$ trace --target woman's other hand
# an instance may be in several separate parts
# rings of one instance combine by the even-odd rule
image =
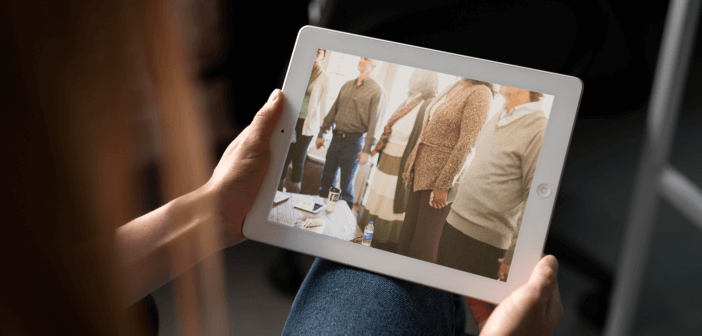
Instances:
[[[402,175],[402,179],[406,189],[408,189],[411,183],[412,179],[412,173],[410,172],[403,172]]]
[[[221,216],[221,236],[225,247],[234,245],[244,240],[242,232],[243,221],[250,210],[261,186],[269,164],[269,140],[282,110],[282,91],[275,89],[271,95],[265,105],[258,111],[250,125],[244,129],[226,149],[211,178],[201,189],[215,197],[215,201]]]
[[[505,282],[506,282],[509,273],[510,267],[510,265],[505,263],[503,258],[498,258],[498,262],[500,265],[498,273],[498,280]]]
[[[446,206],[447,204],[447,191],[441,190],[443,189],[434,188],[430,196],[429,205],[434,208],[436,209],[440,209]]]
[[[368,153],[360,152],[358,155],[357,161],[358,161],[361,166],[364,166],[368,164],[370,156]]]
[[[324,144],[324,139],[322,138],[317,138],[315,144],[317,149],[319,149],[323,147],[325,147]]]
[[[563,309],[560,299],[556,278],[558,267],[558,263],[555,257],[550,255],[542,258],[534,269],[528,282],[514,291],[501,303],[495,309],[490,315],[481,331],[480,335],[552,335],[554,330],[563,318]]]

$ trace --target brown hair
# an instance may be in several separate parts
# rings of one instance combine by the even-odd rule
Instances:
[[[415,69],[419,74],[419,81],[420,85],[418,89],[423,99],[427,99],[435,97],[437,95],[438,87],[438,77],[437,73],[431,71],[420,69]]]
[[[4,112],[0,138],[11,158],[8,162],[9,173],[0,174],[0,182],[12,195],[2,212],[9,225],[4,226],[6,237],[13,237],[2,246],[14,255],[6,259],[9,272],[0,310],[0,323],[4,329],[22,335],[65,333],[73,335],[139,335],[145,331],[132,328],[134,319],[124,312],[123,276],[117,268],[113,237],[114,230],[141,212],[138,202],[136,175],[138,145],[131,140],[144,129],[135,129],[135,122],[147,101],[157,107],[164,183],[163,193],[170,199],[203,183],[211,170],[207,142],[194,97],[196,90],[179,27],[178,9],[168,0],[95,2],[84,0],[66,4],[45,0],[41,5],[18,1],[0,2],[0,45],[4,51],[0,65],[3,84],[0,94]],[[192,317],[188,311],[182,310],[184,320]],[[181,287],[176,281],[174,287],[177,293]]]
[[[544,98],[544,94],[538,92],[530,91],[530,101],[533,102],[539,101],[543,99]]]
[[[488,82],[475,80],[467,78],[462,78],[462,80],[466,81],[474,85],[483,85],[487,87],[491,93],[493,97],[497,94],[497,90],[494,84]]]

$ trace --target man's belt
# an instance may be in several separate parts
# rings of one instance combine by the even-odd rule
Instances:
[[[358,138],[363,136],[365,134],[363,133],[354,133],[346,132],[335,130],[333,130],[333,134],[335,137],[344,138]]]

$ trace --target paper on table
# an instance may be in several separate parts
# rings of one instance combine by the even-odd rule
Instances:
[[[278,191],[277,190],[275,196],[274,200],[274,204],[277,204],[282,202],[291,197],[285,193]]]
[[[301,228],[312,232],[321,233],[323,232],[326,220],[324,219],[326,218],[307,218],[303,221],[302,221],[295,223],[295,227]]]

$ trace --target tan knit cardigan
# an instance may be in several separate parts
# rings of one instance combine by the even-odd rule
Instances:
[[[475,140],[486,120],[492,99],[491,91],[485,85],[476,85],[462,80],[450,86],[434,99],[433,104],[439,103],[445,95],[458,85],[457,91],[441,106],[436,109],[430,123],[429,118],[432,105],[428,109],[425,115],[424,126],[420,138],[409,157],[403,175],[404,180],[413,182],[413,191],[428,190],[438,188],[447,191],[454,183],[474,145]]]

